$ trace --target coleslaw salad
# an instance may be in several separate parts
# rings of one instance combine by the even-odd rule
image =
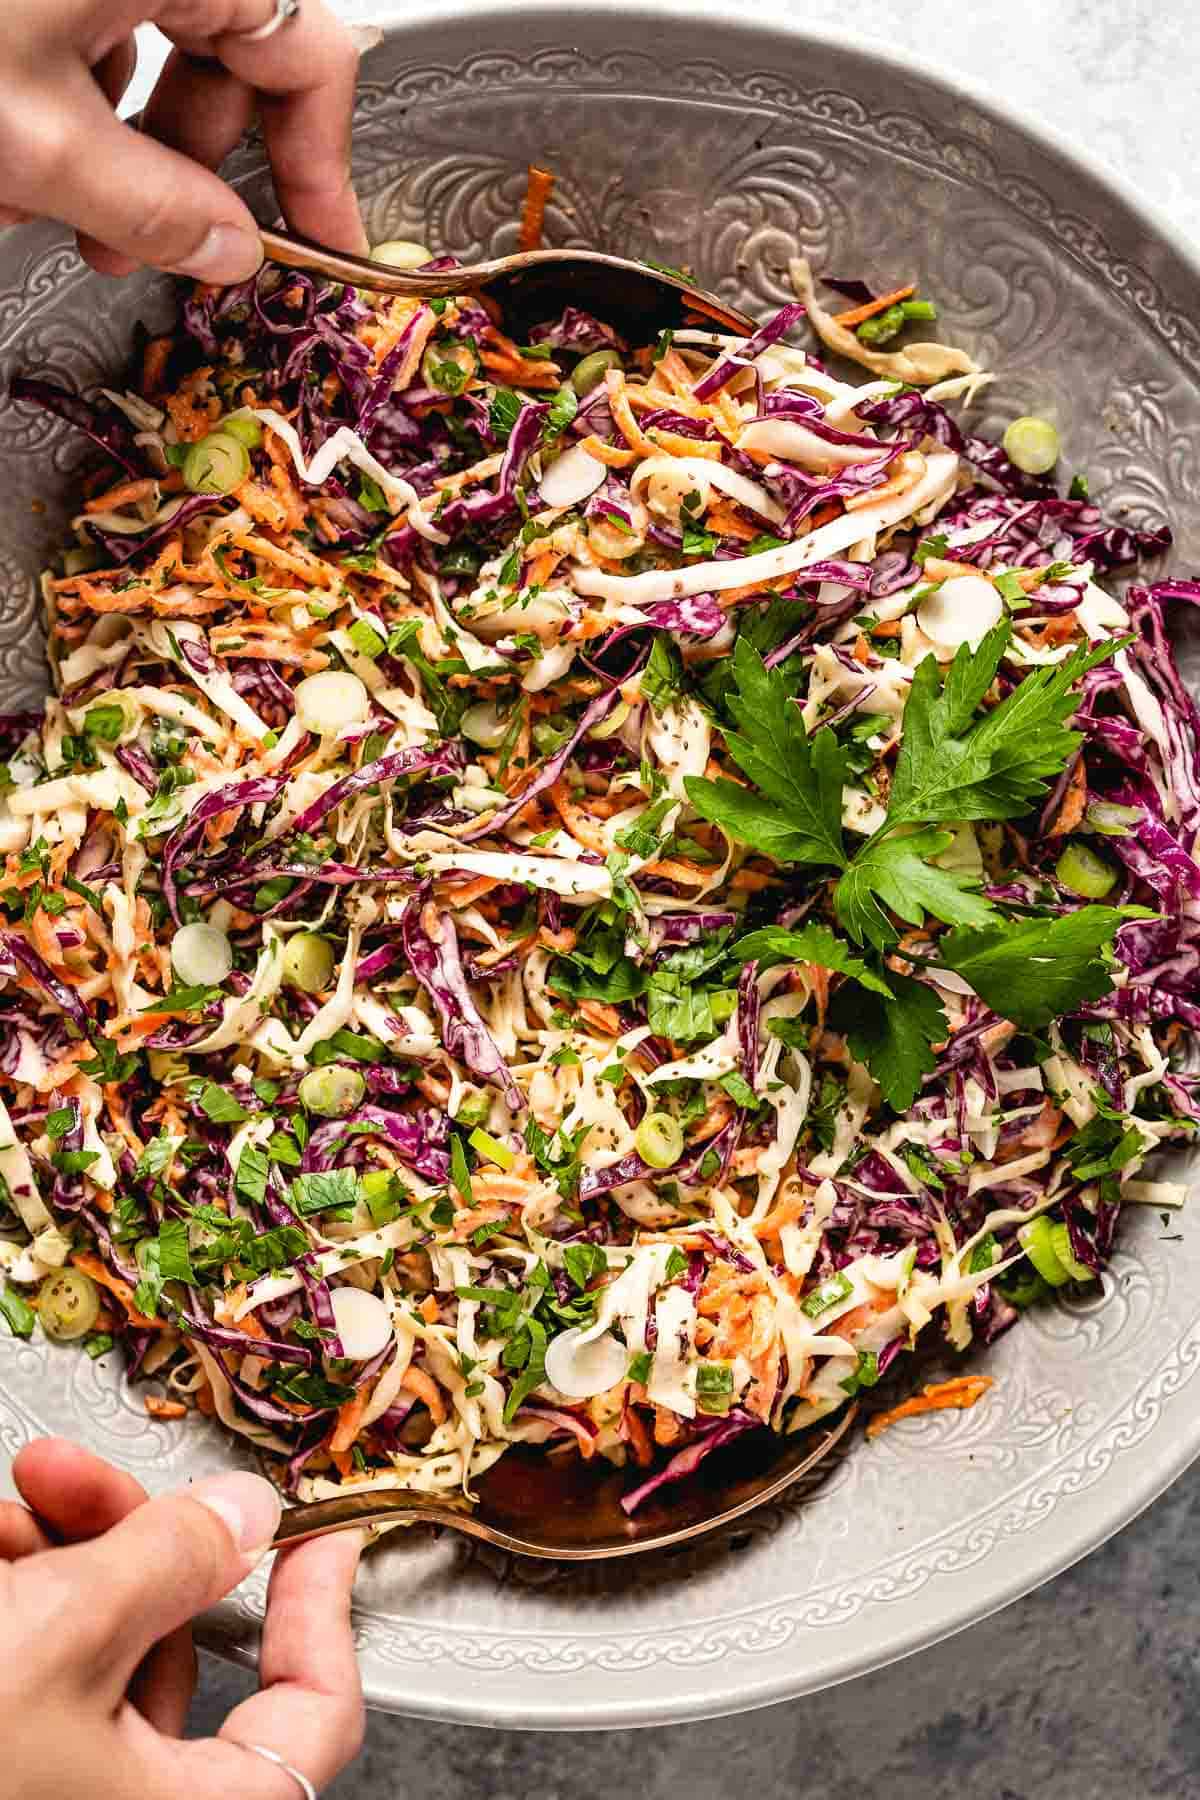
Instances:
[[[144,345],[137,382],[91,403],[30,380],[17,393],[68,415],[104,450],[61,567],[45,580],[55,692],[42,717],[5,721],[0,946],[0,1251],[6,1321],[107,1350],[118,1338],[164,1417],[199,1408],[255,1442],[306,1498],[348,1483],[462,1491],[515,1440],[630,1464],[629,1508],[749,1429],[801,1430],[877,1383],[930,1326],[958,1350],[992,1338],[1053,1288],[1100,1275],[1125,1201],[1179,1204],[1183,1192],[1142,1170],[1159,1143],[1189,1138],[1200,1115],[1186,1049],[1197,1018],[1197,718],[1166,641],[1167,609],[1200,597],[1186,580],[1109,593],[1099,578],[1170,540],[1107,522],[1077,483],[1067,497],[955,419],[990,378],[959,349],[910,339],[933,310],[908,284],[826,305],[798,260],[795,300],[745,342],[686,328],[641,348],[574,308],[515,344],[483,302],[407,303],[268,272],[240,289],[192,294],[175,333]],[[973,1404],[987,1378],[968,1375],[903,1405]],[[827,351],[860,365],[865,382],[831,373]]]

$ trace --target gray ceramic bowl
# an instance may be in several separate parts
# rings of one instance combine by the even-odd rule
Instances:
[[[1084,469],[1109,508],[1142,522],[1172,519],[1179,571],[1200,565],[1197,266],[1138,205],[1052,144],[943,80],[861,48],[724,20],[702,5],[506,10],[414,4],[364,65],[356,166],[375,237],[407,235],[468,257],[512,248],[528,160],[557,170],[550,239],[688,263],[728,297],[761,312],[788,298],[785,262],[798,243],[819,268],[886,284],[916,276],[941,305],[947,333],[1002,373],[979,416],[991,428],[1034,408],[1058,419],[1068,469]],[[510,1563],[450,1539],[391,1539],[360,1580],[357,1630],[368,1696],[376,1706],[465,1722],[564,1728],[670,1721],[767,1703],[867,1671],[985,1615],[1080,1557],[1154,1497],[1200,1449],[1200,1241],[1185,1219],[1179,1243],[1147,1212],[1128,1220],[1104,1290],[1039,1312],[979,1360],[997,1383],[975,1411],[913,1419],[850,1453],[811,1497],[755,1515],[735,1538],[659,1560],[573,1570]],[[158,1489],[237,1458],[237,1448],[213,1430],[152,1423],[111,1364],[0,1336],[0,1444],[8,1452],[43,1428],[81,1437]],[[87,386],[120,371],[133,320],[170,311],[165,283],[108,284],[86,274],[54,231],[29,227],[0,239],[0,375],[45,368]],[[42,414],[0,410],[0,707],[37,692],[43,684],[34,596],[37,570],[67,516],[80,444]],[[265,1584],[261,1574],[206,1621],[206,1642],[244,1660],[253,1658]],[[234,161],[235,179],[267,210],[260,158],[252,146]]]

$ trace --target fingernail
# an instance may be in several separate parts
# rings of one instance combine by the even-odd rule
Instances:
[[[239,1549],[248,1558],[258,1561],[270,1547],[279,1523],[282,1508],[279,1494],[265,1478],[248,1473],[235,1472],[205,1479],[189,1488],[189,1495],[215,1513],[225,1524]]]
[[[264,259],[263,245],[257,234],[228,222],[211,226],[195,253],[174,267],[176,272],[214,285],[228,285],[245,280],[256,273]]]

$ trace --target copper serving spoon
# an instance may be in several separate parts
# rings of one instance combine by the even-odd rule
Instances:
[[[264,229],[260,233],[267,257],[282,267],[312,273],[377,292],[426,299],[463,294],[488,294],[500,307],[507,321],[527,326],[556,315],[569,303],[618,325],[640,341],[650,341],[662,328],[679,326],[686,315],[694,315],[741,337],[753,334],[756,323],[745,314],[692,283],[684,276],[599,251],[554,249],[526,252],[439,271],[406,270],[330,250],[280,232]]]
[[[858,1410],[855,1404],[827,1432],[815,1428],[793,1437],[757,1430],[712,1453],[695,1474],[650,1496],[631,1518],[619,1503],[633,1485],[628,1471],[616,1469],[600,1457],[588,1463],[576,1456],[560,1458],[517,1444],[474,1484],[479,1502],[472,1511],[442,1497],[397,1490],[351,1492],[285,1510],[274,1541],[280,1548],[337,1531],[403,1520],[447,1527],[513,1553],[543,1559],[575,1562],[636,1555],[675,1546],[718,1530],[780,1495],[816,1467],[845,1436]]]

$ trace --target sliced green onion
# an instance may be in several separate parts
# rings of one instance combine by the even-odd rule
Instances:
[[[936,320],[938,316],[936,305],[932,301],[916,299],[909,299],[900,304],[906,320],[927,322]]]
[[[1127,836],[1140,821],[1141,816],[1140,809],[1110,802],[1097,801],[1090,804],[1086,809],[1085,822],[1094,831],[1105,836]]]
[[[1031,475],[1045,474],[1055,466],[1060,454],[1060,438],[1055,426],[1048,421],[1034,416],[1024,416],[1011,422],[1005,432],[1002,442],[1005,453],[1020,470]]]
[[[1069,1272],[1063,1265],[1056,1252],[1054,1238],[1054,1225],[1046,1215],[1040,1215],[1019,1230],[1018,1238],[1029,1260],[1040,1277],[1052,1287],[1061,1287],[1069,1278]]]
[[[71,548],[65,551],[63,557],[64,574],[68,577],[81,575],[99,567],[102,560],[101,554],[98,550],[81,546]]]
[[[734,1383],[732,1365],[721,1363],[700,1363],[696,1372],[696,1401],[698,1410],[707,1415],[723,1416],[729,1411],[733,1401]]]
[[[182,469],[185,484],[192,493],[222,495],[234,492],[247,478],[250,472],[250,457],[246,446],[238,437],[223,431],[211,433],[188,449]]]
[[[370,254],[372,260],[397,269],[415,269],[434,260],[432,252],[423,244],[409,240],[386,240],[373,247]]]
[[[607,739],[619,732],[629,717],[631,709],[629,703],[620,699],[617,704],[606,717],[593,726],[588,734],[592,739]]]
[[[998,1279],[997,1285],[1006,1300],[1019,1310],[1023,1310],[1045,1298],[1050,1289],[1035,1268],[1019,1265]]]
[[[334,951],[328,940],[316,933],[306,931],[297,933],[289,938],[283,956],[282,975],[284,982],[306,993],[319,993],[329,985],[335,963]]]
[[[485,1127],[491,1114],[491,1098],[485,1091],[467,1088],[454,1116],[454,1122],[462,1128]]]
[[[807,1295],[801,1303],[801,1309],[809,1318],[817,1318],[853,1293],[853,1282],[843,1273],[839,1272],[828,1279]]]
[[[350,626],[347,635],[351,643],[358,653],[372,660],[377,659],[386,649],[386,640],[366,618],[356,618]]]
[[[228,415],[222,422],[221,429],[223,433],[234,437],[248,450],[254,450],[262,446],[264,435],[262,425],[252,412],[246,409]]]
[[[501,716],[492,702],[478,702],[466,710],[461,719],[460,728],[463,735],[487,750],[497,749],[503,743],[509,723]]]
[[[229,974],[233,965],[233,949],[225,933],[206,923],[199,922],[184,925],[174,935],[170,952],[172,967],[182,985],[203,987],[219,986]]]
[[[352,1111],[361,1101],[365,1092],[365,1082],[358,1070],[338,1065],[323,1068],[309,1071],[299,1083],[298,1091],[301,1102],[310,1111],[326,1117],[341,1117]]]
[[[43,1283],[38,1296],[37,1311],[46,1335],[56,1341],[67,1342],[83,1337],[91,1330],[99,1314],[101,1302],[99,1287],[89,1276],[75,1269],[63,1269],[48,1277]]]
[[[1084,842],[1074,839],[1064,849],[1056,864],[1056,874],[1059,881],[1072,892],[1087,899],[1098,900],[1110,893],[1118,879],[1117,871]]]
[[[857,329],[858,340],[867,345],[883,345],[895,338],[908,320],[903,305],[897,304],[887,308],[884,312],[866,320]]]
[[[592,392],[603,380],[610,369],[620,369],[622,365],[620,355],[614,349],[604,349],[589,354],[580,361],[570,376],[570,385],[581,399]]]
[[[377,1228],[393,1221],[399,1214],[401,1207],[399,1192],[400,1183],[394,1172],[385,1170],[370,1170],[360,1178],[360,1190],[373,1224]]]
[[[1081,1282],[1091,1281],[1096,1278],[1093,1270],[1074,1256],[1071,1243],[1068,1225],[1064,1222],[1053,1224],[1051,1231],[1051,1240],[1056,1258],[1071,1279]]]
[[[31,1337],[36,1319],[35,1313],[15,1287],[0,1281],[0,1319],[3,1319],[12,1334],[25,1339]]]
[[[510,1170],[515,1162],[515,1153],[481,1128],[476,1128],[469,1134],[468,1143],[480,1156],[489,1160],[504,1170]]]
[[[644,1161],[653,1169],[664,1170],[671,1168],[680,1158],[684,1145],[683,1128],[672,1115],[661,1112],[650,1112],[642,1119],[635,1134],[635,1148]]]

